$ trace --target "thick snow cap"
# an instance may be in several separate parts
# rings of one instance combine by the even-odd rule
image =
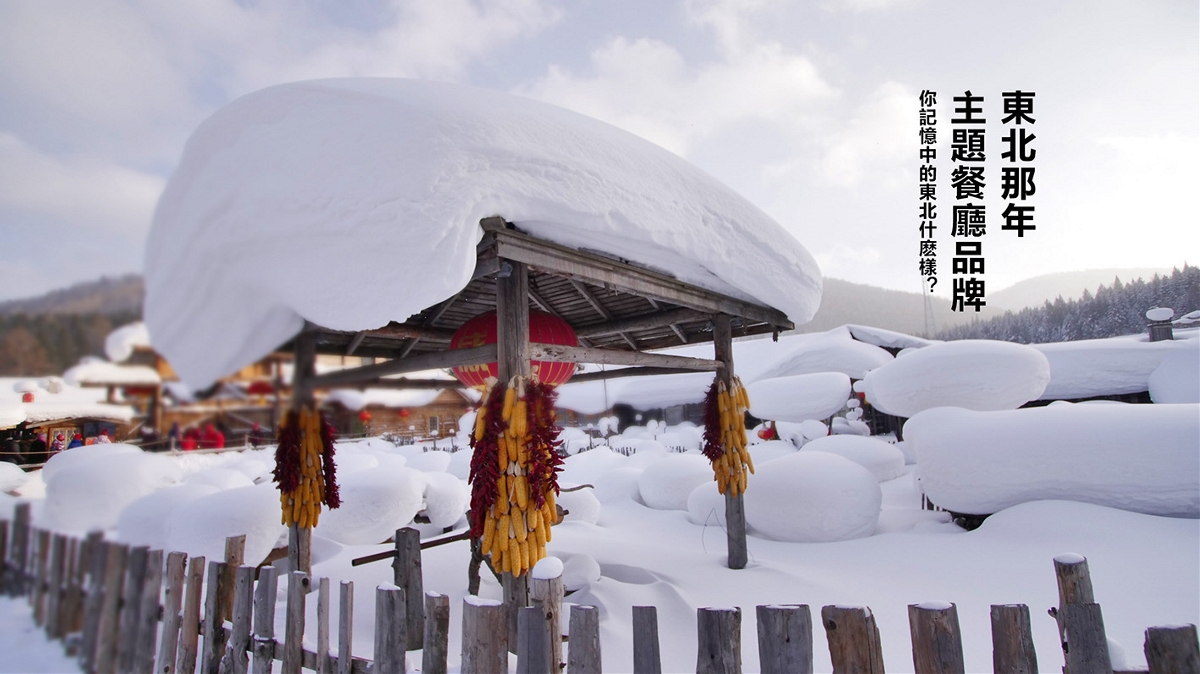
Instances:
[[[529,234],[575,248],[597,250],[671,273],[681,280],[783,311],[796,324],[808,322],[818,307],[822,285],[815,260],[790,234],[748,201],[675,155],[620,129],[553,106],[498,92],[450,84],[394,79],[338,79],[277,85],[245,96],[219,110],[195,131],[157,207],[146,250],[146,322],[157,346],[187,384],[199,388],[260,358],[299,332],[305,319],[330,329],[367,330],[403,319],[456,293],[471,280],[481,217],[501,215]]]

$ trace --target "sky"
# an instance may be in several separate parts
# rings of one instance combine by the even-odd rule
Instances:
[[[221,106],[247,93],[278,83],[330,77],[411,77],[471,84],[535,98],[607,121],[673,151],[740,192],[797,237],[816,258],[826,276],[895,289],[949,295],[951,236],[939,229],[939,284],[919,274],[918,97],[922,90],[938,91],[941,207],[951,206],[948,151],[951,98],[968,90],[984,97],[988,150],[985,195],[991,226],[983,241],[989,292],[1040,274],[1107,267],[1172,267],[1200,260],[1200,221],[1191,199],[1200,181],[1200,14],[1196,1],[984,1],[961,3],[933,0],[690,0],[647,2],[636,0],[450,0],[428,1],[138,0],[6,0],[0,4],[0,300],[31,296],[81,281],[140,271],[155,204],[195,126]],[[1022,238],[998,229],[1002,91],[1034,91],[1036,227]]]

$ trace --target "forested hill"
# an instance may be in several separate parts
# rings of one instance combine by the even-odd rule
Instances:
[[[1116,277],[1110,286],[1100,286],[1094,295],[1085,290],[1081,298],[1065,300],[1061,297],[1040,307],[1011,312],[990,319],[946,328],[938,334],[938,339],[992,339],[1023,343],[1041,343],[1100,338],[1145,332],[1147,324],[1144,312],[1153,307],[1171,307],[1178,317],[1200,308],[1200,268],[1186,265],[1181,269],[1177,268],[1169,275],[1156,275],[1149,280],[1138,279],[1125,283]]]

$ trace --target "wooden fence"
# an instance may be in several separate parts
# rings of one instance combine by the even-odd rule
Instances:
[[[82,540],[31,527],[29,504],[18,504],[13,522],[0,519],[0,591],[29,598],[35,623],[73,655],[86,673],[189,674],[267,674],[278,659],[285,674],[309,670],[325,674],[387,674],[406,671],[406,651],[420,649],[423,674],[445,674],[447,663],[450,608],[447,596],[422,591],[419,533],[412,529],[398,530],[393,561],[395,583],[376,588],[374,662],[352,656],[353,583],[340,582],[337,632],[331,633],[332,588],[328,577],[314,581],[300,571],[287,574],[284,635],[275,634],[277,569],[242,565],[244,537],[229,538],[222,561],[104,541],[98,531]],[[462,672],[507,672],[510,653],[516,653],[518,673],[600,673],[599,611],[593,606],[572,606],[569,615],[570,648],[564,663],[561,621],[562,577],[530,580],[531,606],[510,609],[500,603],[469,597],[464,600],[461,654]],[[1100,607],[1095,603],[1085,558],[1066,554],[1053,560],[1059,584],[1059,605],[1050,611],[1058,621],[1067,674],[1112,672]],[[803,674],[813,672],[813,621],[808,605],[756,606],[757,640],[761,672]],[[869,607],[825,606],[819,612],[835,672],[883,673],[879,633]],[[949,603],[927,603],[908,606],[914,671],[925,673],[965,672],[956,606]],[[736,608],[698,608],[696,671],[708,674],[741,673],[742,611]],[[1038,668],[1026,605],[991,606],[994,672],[1037,672]],[[1150,672],[1200,673],[1200,646],[1195,625],[1146,629],[1145,650]],[[635,606],[632,613],[634,673],[662,674],[656,607]],[[302,648],[308,595],[317,595],[316,651]],[[337,655],[330,655],[332,638],[337,638]]]

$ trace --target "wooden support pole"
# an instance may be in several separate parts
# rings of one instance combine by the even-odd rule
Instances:
[[[1034,674],[1038,672],[1036,653],[1033,642],[1029,610],[1025,604],[1017,605],[992,605],[990,609],[992,632],[993,654],[993,669],[996,674]]]
[[[314,386],[316,355],[315,334],[306,330],[296,336],[295,341],[292,400],[291,404],[292,410],[297,411],[314,403]],[[307,574],[311,574],[311,528],[300,526],[297,522],[289,525],[288,551],[289,571]]]
[[[822,622],[826,632],[834,672],[858,672],[864,674],[883,674],[884,670],[879,634],[872,612],[866,607],[853,607],[828,605],[823,607],[821,612]]]
[[[406,672],[406,597],[403,589],[395,586],[381,586],[376,589],[375,619],[374,674],[401,674]]]
[[[255,567],[242,565],[235,570],[232,624],[231,633],[220,670],[224,674],[247,674],[249,666],[249,656],[248,652],[251,647],[251,636],[253,609]]]
[[[739,493],[736,497],[727,491],[725,495],[727,544],[728,550],[728,568],[733,569],[744,569],[748,559],[745,515],[743,494]],[[713,317],[714,358],[724,366],[717,374],[727,387],[731,387],[734,371],[731,318],[723,313]]]
[[[698,639],[697,662],[697,674],[741,674],[741,607],[727,608],[697,608],[697,635]]]
[[[95,671],[103,673],[115,670],[120,624],[120,606],[130,549],[128,545],[113,543],[108,545],[108,557],[105,570],[104,589],[104,596],[96,642]]]
[[[1066,636],[1065,649],[1066,669],[1066,674],[1112,674],[1112,667],[1100,605],[1093,602],[1067,604],[1062,611],[1064,632]]]
[[[132,548],[129,553],[119,615],[119,639],[117,649],[117,666],[119,671],[124,672],[132,671],[140,621],[141,600],[147,571],[149,549],[147,545]]]
[[[287,600],[285,624],[285,637],[281,671],[285,674],[300,674],[303,662],[303,652],[302,643],[305,626],[305,602],[310,586],[309,576],[303,572],[293,571],[288,574]]]
[[[407,637],[406,650],[417,650],[422,648],[424,632],[424,605],[421,600],[424,596],[422,573],[420,532],[413,528],[408,527],[397,530],[394,537],[396,554],[393,560],[394,584],[404,590],[405,598],[415,598],[411,601],[406,601],[406,631]]]
[[[813,674],[813,636],[810,606],[803,605],[760,605],[756,607],[757,632],[760,666],[762,674]]]
[[[425,594],[424,601],[425,618],[421,673],[426,674],[446,674],[448,654],[448,634],[450,609],[448,596],[432,592]]]
[[[83,631],[79,656],[81,669],[85,672],[93,672],[95,664],[96,641],[98,637],[101,611],[103,606],[104,590],[109,544],[105,542],[99,532],[93,532],[96,537],[89,533],[89,540],[94,540],[88,565],[87,595],[84,605]]]
[[[1190,674],[1200,674],[1200,644],[1197,637],[1197,629],[1195,625],[1189,624],[1184,626],[1152,627],[1146,630],[1144,648],[1150,674],[1165,674],[1169,673]]]
[[[657,618],[657,609],[653,606],[632,606],[633,647],[633,674],[662,674],[661,658]]]
[[[187,563],[187,554],[182,552],[171,552],[167,557],[165,576],[165,587],[163,610],[163,625],[155,661],[155,670],[157,674],[174,674],[176,665],[176,656],[180,635],[181,610],[185,593],[184,576]]]
[[[508,662],[507,621],[504,604],[480,599],[474,596],[466,596],[463,601],[463,614],[461,670],[464,674],[477,674],[508,671]]]
[[[569,617],[569,647],[566,674],[600,674],[602,670],[601,648],[599,636],[599,610],[594,606],[571,605]]]
[[[329,577],[323,577],[318,580],[318,602],[317,613],[318,629],[317,633],[316,670],[317,674],[332,674],[331,662],[329,657],[330,635],[330,614],[331,586]]]
[[[154,671],[155,649],[157,642],[164,564],[164,554],[162,550],[149,550],[146,557],[145,574],[141,580],[140,603],[134,628],[136,632],[133,642],[133,657],[130,670],[137,674],[150,674]]]
[[[352,662],[353,608],[353,601],[354,597],[352,581],[343,581],[340,584],[339,607],[338,655],[337,668],[337,674],[351,674]]]
[[[517,674],[551,674],[550,632],[540,606],[528,606],[520,609],[518,620]],[[557,673],[557,665],[553,669]]]
[[[253,670],[253,674],[270,674],[275,653],[274,626],[277,591],[277,572],[274,566],[266,566],[261,569],[254,593],[254,618]]]
[[[176,674],[194,674],[197,660],[202,591],[206,560],[202,555],[189,559],[186,577],[186,584],[175,668]]]
[[[958,618],[955,604],[943,602],[930,602],[918,604],[909,604],[908,609],[915,671],[933,674],[965,674],[964,658]]]

